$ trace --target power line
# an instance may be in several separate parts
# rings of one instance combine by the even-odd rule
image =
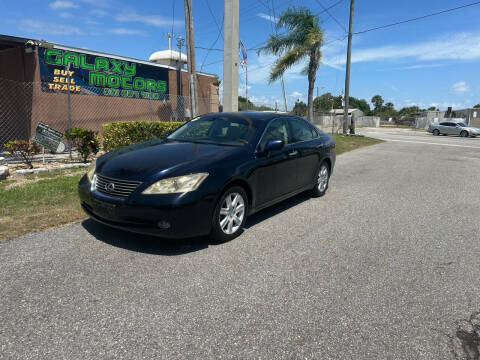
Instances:
[[[326,12],[331,9],[335,7],[345,1],[346,0],[339,0],[339,1],[326,8],[322,11],[317,14],[319,15],[323,13]]]
[[[195,46],[196,49],[198,49],[210,51],[218,51],[223,52],[223,49],[217,48],[212,48],[199,46]],[[218,35],[217,40],[219,37]]]
[[[454,11],[465,8],[473,6],[478,5],[480,4],[480,0],[475,2],[471,3],[453,8],[448,9],[425,15],[413,18],[406,20],[400,21],[393,23],[376,27],[353,33],[355,35],[363,34],[369,32],[386,28],[398,25],[423,19]]]
[[[329,17],[333,19],[337,24],[344,32],[345,33],[347,32],[345,26],[342,24],[328,11],[329,9],[324,6],[319,0],[314,0],[323,8],[323,12],[326,12],[329,16]]]
[[[221,35],[223,37],[222,33],[222,29],[218,23],[216,18],[212,10],[208,1],[209,0],[204,0],[207,6],[212,17],[213,18],[218,30],[218,34],[215,40],[212,44],[210,48],[197,47],[197,48],[205,50],[207,50],[207,52],[203,59],[202,64],[200,68],[200,71],[202,71],[204,64],[210,53],[210,52],[214,50],[223,52],[223,49],[214,49],[214,47],[217,43]],[[223,17],[222,19],[222,24],[223,22]]]

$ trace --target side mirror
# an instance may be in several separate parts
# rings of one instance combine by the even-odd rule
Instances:
[[[269,153],[269,152],[282,149],[284,146],[285,145],[283,140],[277,140],[271,139],[273,140],[269,140],[265,146],[264,151],[264,153]]]
[[[165,130],[164,136],[165,138],[172,134],[173,132],[173,130],[167,130],[166,132]]]

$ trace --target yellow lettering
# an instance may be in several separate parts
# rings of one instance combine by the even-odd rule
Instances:
[[[68,90],[68,86],[66,85],[62,85],[61,88],[62,91],[64,91]]]
[[[53,89],[55,84],[49,83],[48,86],[51,91]]]
[[[60,71],[62,70],[58,69],[54,69],[54,75],[60,75]]]
[[[54,85],[54,90],[61,90],[61,85],[57,84]]]
[[[75,81],[74,78],[71,78],[70,80],[70,84],[71,84],[75,85]]]
[[[59,82],[59,77],[57,76],[56,75],[53,79],[54,82],[57,83]]]
[[[69,71],[69,76],[72,77],[74,73],[74,71]]]
[[[75,87],[75,91],[78,92],[82,91],[81,90],[81,86],[76,85]]]
[[[60,77],[59,80],[60,83],[66,83],[66,78],[64,77]]]

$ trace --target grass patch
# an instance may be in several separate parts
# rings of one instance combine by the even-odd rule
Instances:
[[[336,154],[339,155],[346,152],[354,150],[359,148],[377,144],[385,142],[382,140],[368,137],[358,136],[349,136],[335,135],[334,138],[336,145]]]
[[[23,179],[0,181],[0,240],[21,235],[29,232],[41,230],[75,221],[85,216],[80,206],[77,193],[77,183],[86,170],[82,169],[73,173],[69,172],[67,177],[65,172],[45,173],[34,175],[24,183],[16,186],[15,182],[26,181]]]

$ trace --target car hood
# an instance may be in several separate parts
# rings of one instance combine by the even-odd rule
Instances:
[[[466,127],[470,130],[472,130],[476,132],[480,132],[480,128],[472,127]]]
[[[208,171],[209,165],[223,160],[229,156],[240,151],[240,147],[170,141],[155,139],[150,141],[123,148],[113,152],[106,154],[99,159],[97,163],[97,172],[105,176],[119,179],[145,181],[150,177],[161,172],[162,177],[180,175],[184,173],[190,173],[198,171]]]

